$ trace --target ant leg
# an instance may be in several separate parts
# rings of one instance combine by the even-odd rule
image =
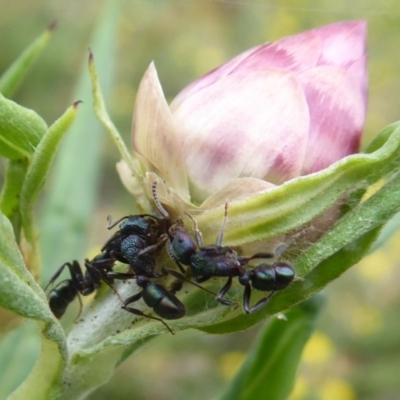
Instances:
[[[167,252],[170,257],[174,263],[175,263],[182,273],[183,274],[187,273],[186,272],[184,268],[175,255],[175,254],[172,247],[171,241],[168,241],[166,247]]]
[[[99,282],[102,281],[110,288],[119,299],[121,302],[123,301],[116,289],[113,287],[112,282],[113,276],[110,275],[114,273],[115,272],[101,270],[97,268],[90,264],[90,262],[85,263],[85,264],[87,271],[89,271],[91,277],[96,277],[95,280]],[[90,294],[88,293],[81,293],[84,295]],[[92,292],[95,290],[93,289],[90,291]]]
[[[44,289],[44,291],[46,291],[50,285],[54,283],[58,278],[64,269],[69,263],[66,263],[62,265],[50,279],[48,283]]]
[[[161,235],[161,238],[156,244],[148,246],[144,249],[142,250],[138,253],[138,257],[140,257],[149,253],[155,252],[159,247],[165,244],[165,243],[168,239],[167,235],[163,234],[165,235]]]
[[[231,287],[232,285],[232,277],[229,277],[226,283],[220,291],[217,296],[217,301],[222,304],[228,306],[234,305],[234,303],[228,300],[225,300],[224,297]]]
[[[137,277],[135,274],[131,273],[124,273],[111,271],[106,273],[106,275],[108,279],[127,280],[131,279],[135,279]]]
[[[83,276],[81,268],[79,264],[75,259],[72,263],[68,262],[63,264],[56,272],[51,278],[49,282],[44,289],[45,292],[49,286],[54,283],[61,274],[66,266],[70,270],[71,280],[78,290],[81,288],[83,280]]]
[[[243,299],[243,307],[245,311],[245,313],[249,314],[253,313],[263,307],[271,298],[275,293],[275,291],[272,291],[267,297],[263,298],[256,303],[253,307],[250,307],[251,287],[249,282],[247,285],[246,283]]]
[[[164,272],[173,276],[179,280],[187,282],[213,295],[213,296],[217,296],[217,294],[186,278],[185,276],[178,272],[174,270],[169,269],[164,267],[162,270]]]
[[[75,323],[77,323],[80,316],[82,312],[83,306],[82,300],[80,295],[79,292],[77,293],[80,306],[78,315],[77,316],[74,320]]]
[[[139,300],[142,296],[142,292],[140,292],[126,299],[121,307],[123,309],[133,314],[147,318],[159,321],[160,322],[167,328],[170,333],[174,335],[174,333],[170,327],[165,323],[165,321],[160,318],[159,318],[146,314],[139,310],[131,307],[128,307],[128,305]]]
[[[117,231],[108,239],[102,247],[101,250],[101,252],[105,251],[112,243],[119,239],[121,239],[121,232],[119,231]]]
[[[210,276],[208,277],[204,276],[202,277],[194,277],[194,278],[197,283],[201,283],[205,282],[211,278]]]
[[[238,260],[241,266],[246,265],[250,260],[257,259],[266,259],[273,258],[276,256],[272,253],[267,253],[259,252],[261,253],[257,253],[249,257],[239,257]]]

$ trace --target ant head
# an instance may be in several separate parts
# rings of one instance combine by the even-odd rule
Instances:
[[[175,225],[174,229],[170,229],[171,239],[171,243],[174,255],[176,256],[179,261],[186,265],[189,265],[191,256],[195,253],[197,248],[196,244],[190,235],[184,227],[182,223]]]

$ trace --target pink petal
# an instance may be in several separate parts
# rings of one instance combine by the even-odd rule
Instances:
[[[367,26],[365,21],[346,21],[329,25],[313,30],[321,39],[323,43],[321,55],[318,65],[328,65],[345,67],[345,68],[349,66],[359,59],[365,56],[366,52],[366,32]]]
[[[221,66],[213,70],[190,84],[177,95],[171,104],[172,111],[183,101],[194,93],[203,89],[232,73],[239,70],[259,68],[282,68],[300,72],[318,65],[339,65],[346,67],[350,65],[365,54],[366,22],[362,21],[348,21],[340,22],[303,32],[299,34],[286,37],[276,41],[255,47],[237,56]]]
[[[302,172],[303,175],[321,170],[336,161],[350,154],[357,152],[359,148],[361,133],[364,125],[366,100],[361,89],[354,86],[354,81],[353,83],[341,68],[325,66],[327,67],[318,67],[299,75],[299,79],[302,84],[309,105],[310,115],[310,131],[307,145],[306,156]]]
[[[301,87],[293,74],[277,70],[255,70],[251,71],[239,71],[219,80],[205,90],[194,93],[174,111],[173,116],[177,131],[181,138],[189,178],[193,186],[191,190],[200,201],[227,184],[230,180],[240,177],[252,177],[263,178],[273,183],[278,183],[295,176],[299,175],[303,161],[309,126],[308,108]]]
[[[182,101],[184,101],[194,93],[203,89],[207,87],[222,78],[226,76],[244,59],[258,48],[259,47],[255,47],[244,52],[217,68],[209,72],[200,78],[194,81],[184,88],[173,100],[170,105],[171,111],[173,111],[178,108]]]
[[[260,46],[244,60],[235,67],[234,71],[247,69],[262,68],[277,68],[288,69],[292,71],[302,71],[314,67],[317,63],[320,56],[321,48],[321,40],[311,31],[297,35],[291,36],[272,43]]]

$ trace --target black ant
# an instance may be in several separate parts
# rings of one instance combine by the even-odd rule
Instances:
[[[122,273],[110,271],[106,273],[109,280],[120,279],[136,279],[136,283],[142,290],[138,293],[124,300],[122,305],[123,309],[136,315],[158,320],[164,324],[171,333],[173,333],[169,327],[161,318],[169,320],[182,318],[186,312],[185,306],[174,294],[181,288],[177,286],[172,290],[168,290],[161,284],[152,283],[151,279],[164,277],[170,274],[181,280],[187,281],[196,286],[212,294],[213,293],[190,281],[176,271],[164,267],[161,272],[156,271],[156,258],[160,249],[168,240],[167,232],[170,225],[170,219],[168,214],[161,205],[156,194],[157,183],[153,183],[153,196],[157,207],[163,217],[158,217],[146,214],[127,216],[112,224],[107,228],[111,229],[121,222],[119,229],[106,243],[102,249],[117,260],[130,266],[130,272]],[[142,298],[160,318],[154,317],[144,313],[141,310],[128,306]]]
[[[48,295],[49,306],[54,315],[59,319],[63,316],[68,306],[75,298],[79,294],[86,296],[92,293],[98,289],[103,281],[115,291],[112,286],[113,280],[107,274],[111,271],[115,263],[115,259],[111,257],[105,251],[95,257],[91,260],[86,259],[85,264],[86,270],[84,275],[82,269],[78,261],[74,260],[72,263],[68,262],[62,265],[51,278],[44,290],[46,291],[49,286],[57,279],[65,268],[69,269],[71,278],[64,280],[51,290]],[[80,303],[82,307],[82,304],[79,296]]]
[[[203,246],[201,233],[194,218],[188,214],[193,222],[196,244],[184,228],[177,226],[172,236],[171,243],[173,256],[178,262],[189,266],[196,282],[204,282],[213,277],[228,277],[227,282],[219,292],[217,296],[217,301],[225,305],[233,305],[230,301],[224,298],[232,285],[233,277],[238,277],[239,283],[245,287],[243,298],[243,308],[246,313],[253,313],[267,303],[276,291],[286,288],[294,280],[295,273],[292,267],[284,262],[276,262],[272,264],[263,263],[249,270],[244,269],[251,259],[273,258],[275,254],[267,253],[258,253],[248,257],[240,257],[232,247],[222,246],[223,234],[227,217],[227,202],[225,208],[225,213],[221,227],[214,245],[208,246]],[[262,291],[270,291],[271,293],[257,302],[254,306],[250,307],[251,288]]]

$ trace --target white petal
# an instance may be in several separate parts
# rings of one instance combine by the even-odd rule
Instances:
[[[168,105],[166,101],[153,62],[147,70],[140,84],[137,95],[134,113],[132,129],[132,141],[134,150],[139,159],[143,162],[147,169],[155,172],[172,188],[184,199],[189,199],[188,183],[181,150],[179,145]]]
[[[258,194],[277,186],[269,182],[257,178],[246,177],[242,178],[239,178],[232,181],[206,199],[202,204],[200,209],[205,210],[217,207],[222,205],[226,202],[252,197],[257,194]]]

